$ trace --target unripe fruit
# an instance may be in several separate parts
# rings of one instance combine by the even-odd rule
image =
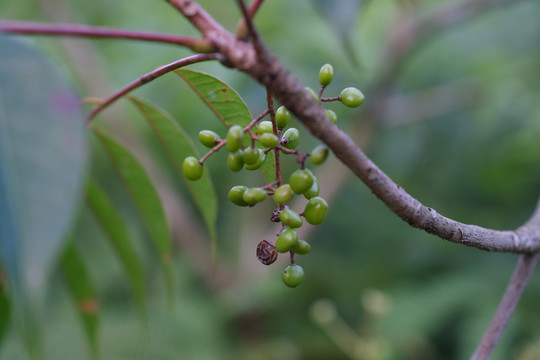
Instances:
[[[235,186],[229,191],[228,196],[229,200],[233,203],[239,206],[248,206],[247,202],[243,200],[243,194],[249,189],[245,186],[242,186],[238,185],[240,186]]]
[[[239,150],[235,152],[230,152],[227,157],[227,164],[230,169],[234,172],[236,172],[240,171],[243,167],[244,166],[243,153],[241,150]]]
[[[365,98],[364,94],[359,90],[356,88],[352,87],[348,87],[343,90],[340,95],[340,99],[343,104],[347,106],[352,108],[360,106],[363,102]]]
[[[203,165],[199,163],[198,159],[192,156],[191,156],[184,158],[183,165],[183,172],[185,177],[190,180],[197,180],[202,177],[203,171]]]
[[[250,205],[254,205],[265,200],[267,197],[267,193],[264,189],[255,187],[256,188],[250,188],[245,191],[242,197],[245,202]]]
[[[326,110],[326,114],[328,118],[329,118],[332,123],[336,124],[337,122],[337,116],[335,112],[331,110]]]
[[[273,197],[275,202],[278,204],[283,204],[291,200],[292,196],[293,196],[293,192],[290,185],[288,184],[284,184],[275,190]]]
[[[308,93],[317,103],[321,103],[321,101],[318,96],[313,89],[309,87],[305,87],[305,89]]]
[[[260,168],[264,163],[266,159],[266,154],[263,152],[265,151],[260,151],[258,160],[253,164],[252,165],[246,164],[244,164],[244,168],[248,170],[256,170]]]
[[[233,125],[228,131],[226,138],[227,144],[226,142],[226,147],[229,152],[235,152],[241,148],[244,134],[243,129],[240,125]]]
[[[248,165],[252,165],[256,163],[259,159],[261,151],[260,149],[256,148],[249,148],[243,151],[243,159],[244,163]]]
[[[216,144],[216,139],[219,139],[219,135],[216,133],[210,130],[203,130],[199,132],[198,136],[201,143],[205,146],[211,148],[215,146]]]
[[[295,212],[289,209],[285,209],[281,211],[279,216],[282,223],[287,226],[291,228],[297,228],[302,226],[303,225],[303,221],[301,217]]]
[[[312,175],[313,183],[310,188],[303,193],[306,199],[310,199],[319,195],[320,189],[318,181],[316,177],[308,170],[306,170],[310,173],[311,177]]]
[[[321,67],[319,74],[319,81],[322,86],[327,86],[332,82],[334,75],[334,71],[332,65],[328,64],[326,64]]]
[[[304,210],[304,216],[307,222],[313,225],[317,225],[322,223],[325,219],[327,214],[328,208],[328,204],[323,198],[319,197],[314,197],[309,200]]]
[[[284,106],[280,106],[282,107],[279,107],[275,114],[275,118],[276,122],[278,128],[282,129],[286,127],[287,126],[289,122],[291,117],[289,112]]]
[[[295,244],[291,249],[295,254],[304,255],[310,252],[311,247],[309,243],[303,240],[298,240]]]
[[[259,140],[262,145],[266,148],[275,148],[279,143],[279,139],[275,134],[271,133],[264,133],[260,136]]]
[[[271,121],[262,121],[258,123],[257,128],[259,132],[259,133],[263,134],[264,133],[272,133],[273,131],[273,126]]]
[[[323,163],[327,158],[329,151],[328,147],[322,144],[317,146],[312,150],[311,155],[311,159],[313,163],[314,164],[318,165]]]
[[[279,234],[278,238],[277,236],[275,247],[278,252],[283,253],[284,253],[290,250],[298,240],[298,236],[297,231],[291,228],[287,228]]]
[[[289,287],[293,288],[299,285],[304,279],[304,272],[302,267],[298,265],[288,265],[284,270],[282,274],[282,279],[285,285]]]
[[[282,144],[285,148],[295,150],[299,142],[300,136],[299,130],[295,128],[289,128],[283,133],[281,143],[282,141]]]
[[[292,189],[295,193],[299,194],[303,193],[310,188],[313,182],[313,178],[312,177],[307,170],[298,169],[292,173],[289,179],[289,183]]]

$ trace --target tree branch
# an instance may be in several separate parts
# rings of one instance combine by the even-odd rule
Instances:
[[[15,21],[8,21],[0,20],[0,32],[19,34],[26,34],[47,36],[48,35],[79,37],[104,38],[113,39],[127,39],[179,45],[184,46],[196,52],[203,53],[208,53],[214,50],[210,43],[203,39],[185,37],[169,34],[165,34],[117,29],[113,28],[90,26],[74,24],[52,24],[31,22]]]
[[[519,301],[524,290],[533,272],[539,258],[540,252],[532,254],[525,254],[520,256],[517,266],[496,312],[488,328],[484,334],[482,339],[471,358],[471,360],[484,360],[489,359],[516,306]]]
[[[221,55],[214,53],[209,54],[199,54],[184,58],[160,67],[151,72],[144,75],[108,97],[101,101],[99,105],[89,114],[86,120],[87,125],[96,115],[120,98],[139,87],[154,80],[159,77],[179,68],[192,64],[210,60],[220,60],[222,59]]]

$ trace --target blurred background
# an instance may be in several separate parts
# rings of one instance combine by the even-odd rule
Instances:
[[[174,240],[174,301],[168,303],[163,277],[132,204],[96,142],[90,138],[91,157],[86,170],[98,179],[119,209],[145,268],[147,318],[142,320],[119,262],[88,210],[82,205],[74,229],[75,241],[99,296],[99,359],[247,359],[251,360],[344,359],[465,359],[471,355],[496,308],[517,261],[516,255],[490,253],[453,244],[412,228],[394,215],[333,157],[314,170],[331,211],[321,226],[303,228],[302,236],[312,244],[311,253],[296,260],[306,272],[305,282],[293,290],[283,285],[280,274],[288,261],[284,255],[270,267],[260,264],[254,255],[258,242],[279,230],[267,219],[274,206],[270,201],[252,208],[239,208],[227,201],[227,192],[233,185],[261,186],[265,179],[258,174],[228,172],[224,154],[217,154],[207,162],[218,194],[218,262],[213,267],[209,236],[181,178],[175,172],[144,120],[126,100],[119,102],[101,114],[97,121],[137,155],[160,193]],[[495,229],[514,229],[528,220],[540,193],[540,1],[378,1],[266,0],[256,18],[256,25],[271,51],[308,86],[318,89],[318,71],[323,64],[332,63],[336,76],[324,95],[337,96],[344,87],[355,86],[367,95],[363,108],[352,110],[334,102],[326,106],[338,114],[338,123],[388,175],[424,204],[455,220]],[[38,49],[71,79],[81,97],[104,97],[154,68],[191,54],[187,50],[171,46],[130,41],[16,37]],[[197,32],[164,1],[130,1],[26,0],[0,2],[1,19],[78,23],[197,36]],[[58,271],[53,272],[48,283],[43,330],[47,359],[88,359],[92,357],[77,310]],[[176,76],[170,74],[134,92],[168,111],[195,140],[200,130],[211,129],[224,136],[226,129],[188,86]],[[535,273],[492,359],[540,360],[540,281]],[[209,63],[191,67],[215,75],[237,90],[255,116],[265,109],[265,90],[244,74]],[[232,32],[240,15],[234,1],[204,1],[199,2]],[[0,360],[29,359],[13,327],[0,347]],[[302,134],[299,149],[307,152],[319,143],[294,119]],[[284,168],[292,169],[294,159],[289,159]]]

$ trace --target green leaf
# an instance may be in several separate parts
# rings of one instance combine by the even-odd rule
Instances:
[[[0,258],[6,272],[12,307],[12,318],[25,339],[26,347],[33,357],[41,357],[40,340],[38,332],[40,308],[43,304],[47,278],[62,247],[64,238],[72,223],[82,192],[82,179],[87,152],[83,116],[78,98],[62,72],[41,55],[24,44],[4,36],[0,36],[0,238]]]
[[[87,182],[86,204],[105,233],[107,239],[113,248],[124,269],[133,291],[136,300],[138,311],[143,319],[146,317],[145,312],[145,287],[143,267],[140,260],[135,251],[130,239],[125,225],[120,215],[115,208],[106,194],[93,179],[89,178]]]
[[[10,304],[9,300],[7,296],[5,285],[5,276],[4,272],[0,269],[0,348],[9,330],[10,322]]]
[[[205,73],[187,69],[174,70],[201,98],[223,123],[228,128],[234,125],[240,125],[243,127],[247,126],[252,120],[248,107],[237,92],[222,81],[210,75]]]
[[[90,347],[93,353],[96,354],[98,349],[99,308],[99,304],[96,292],[89,275],[84,264],[73,243],[73,239],[70,239],[60,259],[60,268],[66,284],[76,304],[80,316],[83,322]]]
[[[185,180],[183,175],[182,164],[184,159],[189,156],[200,157],[192,140],[176,121],[167,113],[154,105],[134,97],[130,97],[131,102],[135,105],[150,126],[171,159],[180,177]],[[217,250],[216,218],[218,209],[217,198],[211,178],[209,174],[209,170],[206,165],[202,177],[196,181],[190,181],[186,180],[186,184],[205,221],[212,240],[213,253],[216,254]]]
[[[163,268],[170,297],[173,292],[172,269],[171,265],[172,259],[172,245],[170,231],[167,223],[165,214],[159,197],[146,172],[140,163],[129,151],[119,144],[108,135],[105,130],[92,123],[91,128],[102,144],[124,186],[132,198],[158,254]]]

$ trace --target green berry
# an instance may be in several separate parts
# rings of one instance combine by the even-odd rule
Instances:
[[[278,128],[282,129],[286,127],[287,126],[289,122],[291,117],[289,112],[284,106],[280,106],[282,107],[279,107],[275,114],[275,118],[276,122]]]
[[[321,103],[321,101],[318,96],[313,89],[309,87],[305,87],[305,89],[308,93],[317,103]]]
[[[291,228],[297,228],[302,226],[303,225],[303,221],[301,217],[295,212],[289,209],[285,209],[280,212],[279,216],[282,223],[287,226]]]
[[[306,199],[310,199],[319,195],[320,189],[319,184],[317,179],[313,174],[312,172],[306,169],[309,173],[311,176],[313,180],[313,182],[310,188],[303,193]]]
[[[250,188],[248,189],[244,192],[242,197],[245,202],[250,205],[254,205],[265,200],[267,197],[267,193],[264,189],[255,187],[256,188]]]
[[[282,279],[285,285],[289,287],[293,288],[299,285],[304,279],[304,272],[302,267],[298,265],[288,265],[284,270],[282,274]]]
[[[304,255],[310,252],[311,247],[309,243],[303,240],[298,240],[295,244],[291,249],[295,254]]]
[[[228,131],[226,138],[227,144],[226,142],[226,147],[229,152],[235,152],[241,148],[242,146],[242,142],[244,135],[243,128],[239,125],[233,125]]]
[[[247,202],[243,200],[243,197],[244,193],[249,189],[245,186],[244,186],[238,185],[240,186],[235,186],[229,191],[228,196],[229,200],[236,205],[244,207],[244,206],[248,206]]]
[[[326,217],[328,209],[328,204],[323,198],[319,197],[312,197],[308,202],[304,210],[304,216],[307,222],[313,225],[317,225],[322,223]]]
[[[184,158],[183,165],[183,172],[185,177],[190,180],[196,180],[200,179],[203,173],[203,165],[199,163],[198,159],[192,156],[191,156]]]
[[[274,197],[274,201],[278,204],[283,204],[291,200],[292,196],[293,196],[293,192],[290,185],[288,184],[284,184],[275,190],[273,197]]]
[[[287,228],[279,234],[278,238],[277,236],[275,247],[278,252],[283,253],[284,253],[290,250],[298,240],[298,236],[297,231],[291,228]]]
[[[326,114],[328,118],[329,118],[332,123],[336,124],[337,122],[337,116],[335,112],[331,110],[326,110]]]
[[[298,194],[302,194],[312,186],[313,181],[312,177],[307,170],[303,169],[298,169],[292,173],[289,179],[289,183],[293,191]]]
[[[279,139],[275,134],[271,133],[264,133],[260,136],[259,140],[262,145],[266,148],[275,148],[279,143]]]
[[[227,164],[230,169],[234,172],[236,172],[240,171],[243,167],[244,166],[243,153],[241,150],[239,150],[235,152],[230,152],[227,157]]]
[[[216,144],[216,139],[219,139],[219,135],[216,133],[210,130],[203,130],[199,132],[198,136],[201,143],[205,146],[211,148],[215,146]]]
[[[321,164],[326,160],[329,153],[329,148],[325,145],[322,144],[317,146],[312,150],[311,155],[311,159],[313,163],[317,165]]]
[[[340,95],[340,99],[343,104],[347,106],[352,108],[360,106],[363,102],[365,98],[364,94],[359,90],[356,88],[352,87],[348,87],[343,90]]]
[[[326,64],[321,67],[319,74],[319,81],[322,86],[327,86],[332,82],[334,75],[334,71],[332,65],[328,64]]]
[[[288,149],[295,150],[299,142],[300,136],[299,130],[295,128],[289,128],[283,133],[281,142],[284,147]]]
[[[249,165],[250,164],[244,164],[244,168],[248,170],[256,170],[260,168],[264,163],[266,159],[266,154],[263,152],[265,151],[260,151],[258,160],[253,164]]]
[[[246,149],[243,153],[243,159],[244,163],[248,165],[252,165],[256,163],[259,160],[262,150],[261,150],[257,148],[251,148],[251,147]]]
[[[259,133],[263,134],[264,133],[273,133],[273,126],[271,121],[262,121],[258,123],[257,128],[259,132]]]

